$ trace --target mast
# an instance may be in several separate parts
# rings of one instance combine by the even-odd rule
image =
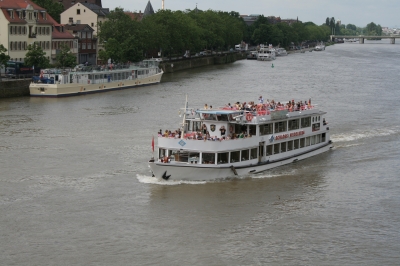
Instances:
[[[185,138],[184,137],[185,130],[183,129],[185,129],[185,125],[186,115],[188,107],[188,97],[186,93],[186,99],[184,111],[183,118],[182,126],[181,135],[181,139]]]

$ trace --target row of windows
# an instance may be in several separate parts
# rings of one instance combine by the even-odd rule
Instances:
[[[25,50],[27,50],[28,44],[27,46],[27,42],[23,42],[19,41],[21,42],[10,42],[10,51]],[[34,42],[37,44],[44,50],[49,50],[50,48],[50,41],[41,41],[39,42]]]
[[[94,43],[79,43],[79,49],[96,49],[96,44]]]
[[[28,31],[26,26],[10,26],[9,33],[10,31],[10,35],[26,35]],[[36,27],[34,32],[38,35],[50,35],[50,27]]]
[[[19,19],[27,19],[31,20],[33,19],[37,20],[39,17],[38,11],[34,11],[18,10],[15,13],[13,9],[9,10],[8,11],[10,16],[13,20],[15,17],[14,13],[15,14],[17,15]],[[46,12],[42,12],[43,18],[45,20],[47,20]],[[27,16],[28,14],[28,18]]]
[[[326,142],[326,133],[320,134],[279,143],[268,145],[261,147],[260,156],[264,156],[264,148],[266,156],[270,156],[276,154],[284,153],[318,144],[321,143]],[[253,148],[249,149],[246,149],[228,152],[214,153],[202,153],[201,157],[202,159],[202,164],[225,164],[251,160],[258,158],[258,148]],[[177,151],[169,150],[167,155],[167,150],[163,149],[159,149],[159,158],[163,158],[166,156],[175,161],[197,163],[200,158],[200,153],[198,152]]]
[[[311,121],[313,122],[320,121],[320,116],[316,117],[309,117],[298,119],[294,119],[286,121],[283,121],[272,123],[261,125],[259,126],[260,130],[260,135],[267,135],[275,133],[279,133],[288,131],[295,130],[302,128],[306,128],[311,127]],[[313,127],[314,129],[314,124]],[[319,130],[319,125],[318,128]]]

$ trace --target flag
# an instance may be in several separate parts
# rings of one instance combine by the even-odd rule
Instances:
[[[154,153],[154,135],[152,138],[152,150]]]

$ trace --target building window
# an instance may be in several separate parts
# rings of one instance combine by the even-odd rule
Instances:
[[[92,28],[94,25],[94,23],[91,23]]]
[[[77,9],[77,15],[80,15],[80,9]]]
[[[87,39],[91,39],[92,37],[91,32],[87,32]]]
[[[86,43],[82,43],[82,49],[86,49]]]
[[[92,47],[91,43],[88,43],[87,45],[87,49],[92,49]]]

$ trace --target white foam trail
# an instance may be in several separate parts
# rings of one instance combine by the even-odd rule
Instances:
[[[397,134],[400,132],[398,128],[394,129],[381,129],[369,130],[361,132],[356,132],[348,134],[338,134],[332,135],[332,141],[335,142],[349,142],[351,141],[363,139],[376,137],[387,136]]]
[[[172,185],[191,184],[195,185],[199,184],[203,184],[208,183],[205,181],[189,181],[179,180],[181,181],[175,180],[168,180],[159,179],[155,177],[150,176],[142,175],[137,174],[137,178],[139,182],[147,184],[167,185]]]

